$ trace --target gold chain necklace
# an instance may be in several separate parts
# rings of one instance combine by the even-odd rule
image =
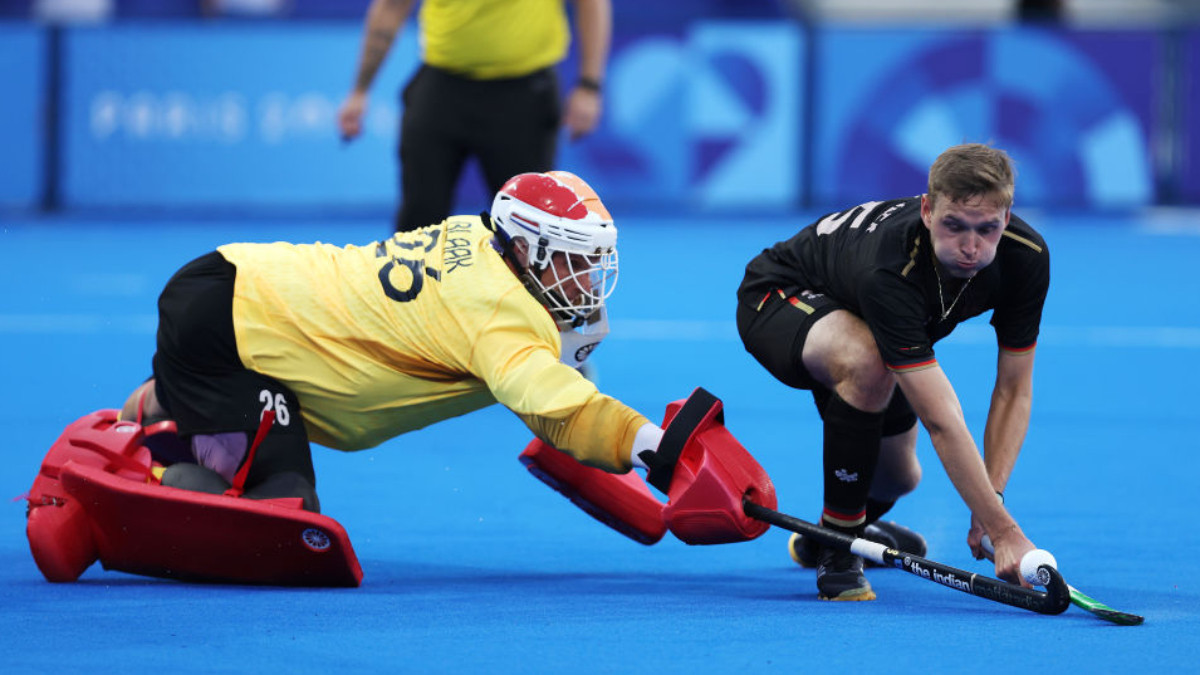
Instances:
[[[948,308],[945,305],[941,278],[938,269],[938,264],[936,260],[933,264],[936,278],[939,296],[939,302],[942,312],[940,321],[945,321],[967,288],[974,277],[969,277],[961,287]]]

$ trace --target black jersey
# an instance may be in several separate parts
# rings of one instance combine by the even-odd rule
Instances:
[[[978,272],[964,288],[962,280],[942,276],[941,298],[929,233],[920,216],[920,196],[902,199],[868,203],[824,216],[789,239],[765,250],[748,264],[741,292],[768,293],[778,289],[791,296],[805,290],[826,295],[865,320],[878,344],[884,363],[893,370],[913,369],[934,363],[933,344],[950,333],[958,323],[993,309],[991,321],[1001,348],[1016,351],[1031,349],[1036,342],[1049,281],[1049,252],[1043,239],[1028,223],[1013,215],[998,245],[995,261]]]

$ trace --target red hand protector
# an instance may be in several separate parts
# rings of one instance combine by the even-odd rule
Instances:
[[[754,539],[767,531],[768,524],[746,516],[742,505],[744,498],[773,509],[777,504],[774,487],[765,471],[723,425],[722,401],[698,387],[686,401],[677,401],[668,405],[664,420],[665,434],[657,452],[651,455],[649,481],[670,496],[664,515],[670,531],[687,544],[711,544],[730,543]]]
[[[535,438],[520,455],[520,460],[533,475],[562,494],[594,518],[637,542],[648,545],[654,544],[664,536],[667,528],[663,518],[663,505],[655,498],[642,480],[635,473],[613,474],[580,463],[569,455]]]

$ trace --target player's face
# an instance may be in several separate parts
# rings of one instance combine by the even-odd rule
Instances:
[[[992,195],[975,196],[962,201],[954,201],[945,195],[938,195],[936,200],[931,201],[928,194],[922,197],[922,218],[930,233],[934,254],[945,270],[952,276],[959,278],[970,278],[993,261],[1000,238],[1009,221],[1011,211]]]
[[[541,279],[545,287],[559,293],[571,304],[577,303],[586,294],[590,294],[592,287],[592,281],[590,272],[592,265],[585,256],[574,254],[568,254],[560,251],[554,253],[551,258],[551,264],[542,272]]]

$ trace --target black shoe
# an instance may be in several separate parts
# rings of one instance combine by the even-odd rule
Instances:
[[[876,595],[863,574],[863,559],[852,553],[826,547],[822,549],[818,557],[817,577],[816,581],[819,592],[818,599],[834,601],[868,601],[876,599]]]
[[[927,545],[923,536],[915,531],[891,521],[878,521],[866,527],[864,538],[880,543],[889,548],[923,557],[927,554]]]
[[[802,567],[810,569],[817,567],[820,550],[820,544],[811,538],[806,538],[802,535],[798,533],[792,533],[788,543],[788,550],[792,560]]]
[[[891,521],[880,521],[866,526],[863,538],[890,548],[924,557],[927,551],[926,541],[919,533]],[[818,566],[818,558],[820,551],[820,543],[793,532],[788,543],[789,554],[795,562],[805,568],[814,568]],[[864,563],[868,566],[879,566],[873,561],[868,560]]]

